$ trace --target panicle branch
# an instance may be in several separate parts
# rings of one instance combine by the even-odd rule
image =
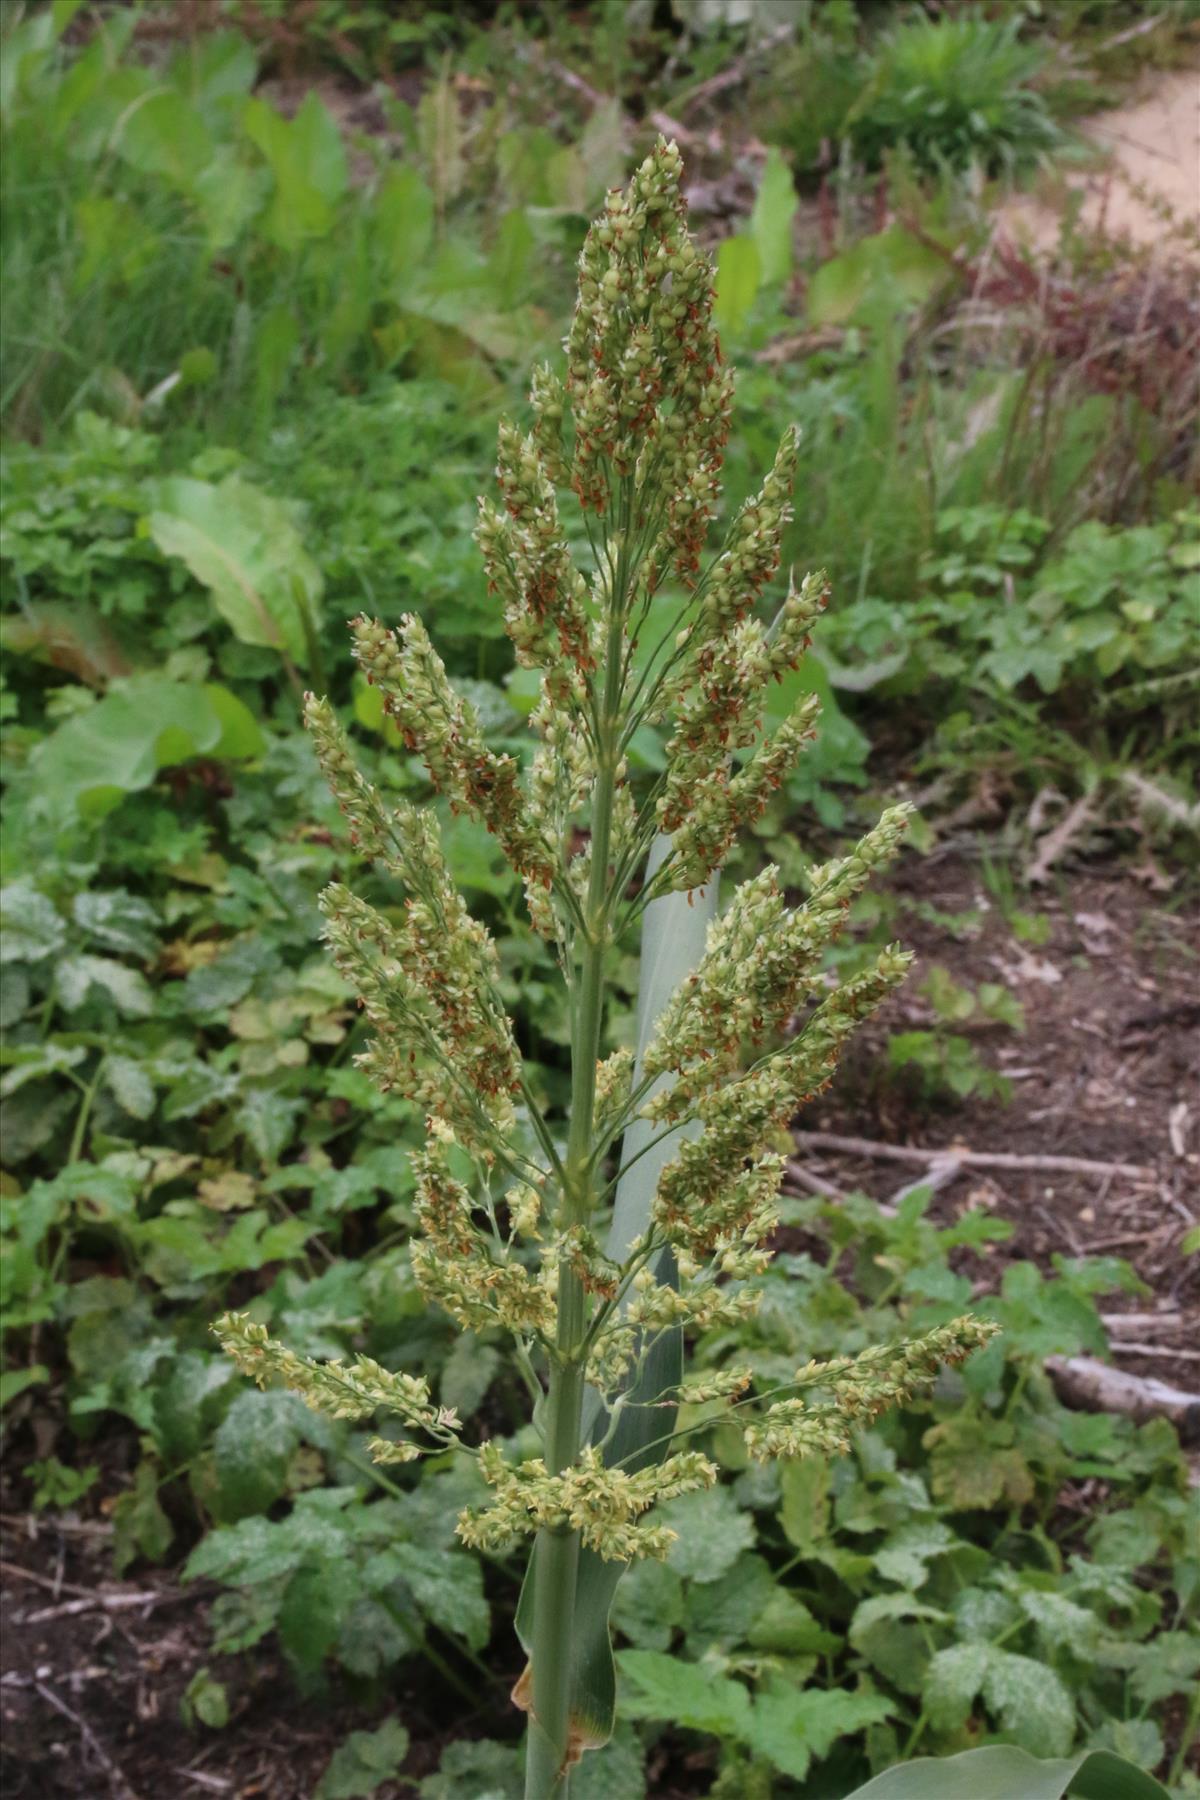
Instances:
[[[870,1423],[887,1409],[906,1404],[932,1384],[942,1364],[957,1365],[990,1341],[1000,1328],[993,1322],[964,1316],[915,1338],[888,1345],[871,1346],[860,1353],[823,1362],[812,1361],[797,1371],[793,1385],[826,1391],[830,1399],[814,1404],[800,1396],[776,1402],[743,1431],[748,1453],[758,1462],[774,1458],[793,1459],[811,1455],[834,1457],[850,1452],[853,1429]]]
[[[227,1313],[215,1323],[213,1333],[239,1369],[263,1388],[279,1383],[301,1396],[312,1409],[334,1419],[362,1420],[382,1411],[398,1417],[409,1430],[423,1433],[432,1441],[424,1446],[412,1443],[388,1444],[389,1460],[410,1461],[422,1454],[442,1450],[457,1443],[461,1427],[454,1410],[434,1405],[425,1379],[386,1370],[372,1359],[359,1355],[348,1366],[336,1361],[320,1363],[294,1354],[246,1314]]]
[[[522,874],[547,886],[556,874],[551,850],[531,819],[515,758],[489,749],[474,706],[455,693],[421,619],[407,613],[394,633],[379,621],[361,616],[351,622],[355,656],[368,681],[380,689],[386,714],[394,720],[409,748],[421,752],[435,787],[447,796],[453,807],[470,809],[496,835],[512,865]]]
[[[500,1327],[515,1336],[552,1338],[555,1320],[555,1295],[552,1281],[533,1275],[507,1247],[490,1239],[475,1222],[473,1201],[467,1187],[452,1175],[446,1154],[452,1139],[445,1128],[432,1127],[425,1151],[412,1155],[416,1184],[415,1212],[421,1235],[412,1240],[411,1256],[414,1273],[426,1297],[443,1307],[464,1329],[479,1330]]]

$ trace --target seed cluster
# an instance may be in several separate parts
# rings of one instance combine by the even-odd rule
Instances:
[[[575,1466],[554,1476],[540,1458],[514,1465],[506,1461],[497,1446],[486,1444],[481,1451],[478,1467],[496,1495],[486,1508],[464,1510],[459,1516],[458,1534],[470,1547],[501,1552],[521,1535],[533,1535],[541,1528],[579,1530],[584,1544],[606,1560],[626,1562],[641,1558],[665,1558],[677,1534],[666,1526],[636,1522],[656,1503],[714,1484],[718,1470],[705,1456],[694,1452],[676,1453],[655,1467],[631,1473],[605,1466],[596,1447],[585,1448]]]
[[[830,1459],[850,1452],[854,1428],[869,1424],[885,1411],[908,1402],[932,1383],[941,1364],[957,1365],[989,1342],[999,1329],[993,1322],[966,1317],[958,1318],[919,1337],[896,1344],[870,1347],[862,1352],[826,1362],[810,1362],[796,1372],[793,1386],[823,1390],[830,1398],[815,1404],[798,1395],[773,1404],[743,1431],[746,1448],[754,1460],[793,1459],[816,1454]]]

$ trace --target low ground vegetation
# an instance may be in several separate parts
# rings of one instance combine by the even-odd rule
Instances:
[[[5,20],[4,686],[3,1252],[5,1515],[36,1521],[8,1558],[93,1593],[109,1578],[186,1596],[160,1685],[170,1732],[143,1719],[133,1754],[101,1736],[130,1780],[166,1791],[185,1761],[248,1781],[277,1763],[260,1712],[315,1735],[304,1770],[264,1773],[270,1794],[520,1793],[507,1664],[518,1576],[502,1557],[480,1569],[451,1544],[464,1476],[375,1469],[356,1429],[322,1422],[284,1392],[244,1393],[208,1332],[224,1307],[249,1308],[299,1352],[419,1369],[479,1432],[515,1435],[524,1402],[488,1336],[465,1341],[419,1296],[408,1261],[416,1114],[364,1080],[358,1010],[318,944],[317,892],[336,877],[387,903],[347,845],[299,724],[303,689],[329,691],[374,780],[424,800],[425,778],[343,648],[348,615],[417,609],[496,747],[526,757],[535,692],[513,663],[469,536],[519,374],[560,336],[586,217],[633,156],[636,111],[679,110],[719,270],[723,341],[741,373],[728,502],[741,501],[789,421],[802,429],[788,563],[829,567],[836,593],[817,647],[772,703],[781,719],[807,688],[826,706],[820,744],[739,854],[742,874],[770,855],[793,887],[894,797],[919,810],[896,896],[861,904],[856,957],[897,935],[897,908],[941,935],[869,1063],[850,1068],[830,1123],[937,1143],[1021,1116],[1034,963],[1079,867],[1123,869],[1168,917],[1186,922],[1194,892],[1196,704],[1195,298],[1186,276],[1109,243],[1064,243],[1052,282],[992,244],[987,182],[1069,149],[1079,85],[1113,82],[1107,38],[1139,23],[1132,9],[992,8],[955,23],[848,5],[818,9],[777,53],[843,108],[812,142],[765,75],[757,40],[722,6],[476,22],[423,9],[348,7],[197,6],[183,30],[146,11],[55,6]],[[1108,1354],[1111,1313],[1155,1304],[1131,1258],[1030,1238],[1027,1214],[919,1190],[898,1203],[792,1195],[758,1322],[700,1340],[702,1362],[772,1369],[942,1323],[971,1304],[1004,1334],[923,1404],[872,1429],[835,1465],[752,1470],[715,1428],[722,1486],[681,1500],[678,1550],[623,1585],[616,1612],[626,1717],[608,1759],[587,1762],[572,1795],[837,1795],[898,1758],[1012,1740],[1042,1756],[1109,1747],[1195,1792],[1197,1536],[1186,1462],[1170,1426],[1067,1411],[1042,1370],[1046,1355]],[[447,817],[455,873],[500,945],[504,996],[543,1107],[560,1117],[567,1098],[566,1020],[547,951],[486,831]],[[15,1763],[66,1793],[108,1777],[18,1667]],[[909,58],[942,80],[991,35],[1008,48],[967,120],[910,108]],[[151,1643],[143,1619],[103,1660],[131,1715]],[[1007,971],[966,955],[979,896],[1005,919]],[[1196,976],[1185,927],[1155,951],[1164,1007]],[[962,906],[920,882],[921,857],[966,856]],[[1166,8],[1138,52],[1187,54],[1187,8]],[[740,153],[737,107],[761,95],[770,156]],[[619,986],[613,1041],[632,1039],[635,967]],[[630,748],[637,768],[661,767],[663,744],[647,731]],[[94,1718],[83,1678],[70,1708]]]

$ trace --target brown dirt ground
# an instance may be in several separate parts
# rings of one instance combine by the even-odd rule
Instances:
[[[981,1292],[995,1286],[1008,1259],[1098,1253],[1127,1257],[1151,1292],[1102,1302],[1106,1311],[1143,1314],[1132,1339],[1155,1354],[1135,1353],[1114,1329],[1113,1359],[1133,1371],[1200,1388],[1200,1258],[1182,1259],[1179,1244],[1200,1213],[1200,944],[1196,913],[1174,896],[1148,895],[1125,866],[1091,868],[1018,905],[1046,920],[1044,942],[1022,941],[970,856],[934,853],[904,863],[892,887],[899,909],[894,931],[919,952],[914,974],[830,1091],[801,1122],[805,1127],[897,1144],[1076,1156],[1145,1166],[1144,1177],[969,1172],[935,1196],[936,1217],[982,1202],[1016,1225],[1016,1235],[971,1268]],[[0,1491],[0,1530],[5,1576],[0,1635],[0,1789],[7,1800],[165,1800],[210,1794],[237,1800],[308,1800],[328,1756],[347,1731],[378,1722],[336,1691],[327,1705],[301,1699],[278,1657],[262,1646],[244,1658],[213,1658],[208,1648],[207,1587],[184,1588],[170,1571],[145,1571],[117,1584],[110,1577],[110,1528],[94,1509],[36,1520],[26,1513],[20,1480],[12,1469]],[[1007,1072],[1014,1091],[1008,1104],[974,1099],[938,1110],[875,1073],[889,1031],[926,1027],[932,1018],[919,984],[935,963],[967,987],[998,980],[1026,1007],[1025,1032],[965,1027],[986,1062]],[[804,1149],[804,1167],[839,1188],[888,1197],[920,1176],[920,1169],[878,1158]],[[443,1742],[463,1732],[460,1701],[445,1729],[430,1709],[447,1704],[444,1691],[414,1686],[394,1699],[415,1740],[408,1771],[416,1779],[436,1766]],[[205,1665],[228,1685],[233,1717],[220,1733],[182,1724],[179,1702],[191,1678]],[[501,1671],[494,1694],[481,1693],[476,1731],[504,1731],[504,1688],[514,1671]],[[390,1784],[379,1800],[413,1791]],[[114,1607],[113,1596],[144,1595]]]
[[[1191,902],[1147,894],[1124,865],[1073,874],[1038,897],[1019,896],[1014,906],[1042,922],[1043,942],[1022,941],[987,885],[979,863],[936,853],[904,863],[893,889],[902,906],[895,933],[918,953],[910,979],[862,1036],[830,1092],[797,1123],[803,1128],[938,1151],[952,1147],[1140,1166],[1144,1175],[966,1170],[933,1201],[932,1216],[947,1217],[981,1204],[1017,1226],[1012,1240],[991,1247],[994,1286],[1007,1260],[1106,1254],[1127,1259],[1148,1289],[1144,1297],[1115,1295],[1100,1302],[1106,1319],[1127,1312],[1155,1320],[1130,1332],[1110,1325],[1113,1363],[1193,1391],[1200,1387],[1200,1257],[1182,1257],[1181,1241],[1200,1220],[1200,916]],[[902,1080],[879,1077],[889,1034],[932,1027],[936,1015],[919,990],[935,964],[965,988],[996,981],[1015,995],[1025,1009],[1024,1031],[968,1022],[943,1027],[969,1037],[981,1059],[1013,1084],[1009,1101],[972,1099],[933,1110]],[[803,1165],[843,1191],[859,1190],[883,1200],[921,1177],[921,1167],[804,1146]]]

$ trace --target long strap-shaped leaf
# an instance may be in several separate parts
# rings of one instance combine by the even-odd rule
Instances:
[[[1119,1756],[1105,1751],[1090,1751],[1065,1759],[1039,1760],[1016,1746],[992,1745],[968,1751],[943,1759],[922,1758],[880,1774],[849,1796],[848,1800],[968,1800],[1063,1800],[1066,1795],[1078,1800],[1170,1800],[1167,1791],[1159,1782]]]
[[[636,1084],[658,1018],[676,989],[696,967],[704,951],[708,926],[717,911],[717,876],[693,894],[674,893],[649,903],[643,921],[637,1017]],[[624,1564],[605,1561],[586,1549],[580,1553],[572,1645],[572,1724],[588,1747],[603,1745],[612,1734],[615,1710],[615,1671],[608,1618]],[[675,1152],[678,1133],[645,1151],[655,1127],[638,1119],[627,1129],[620,1153],[624,1164],[638,1157],[618,1184],[607,1248],[614,1260],[624,1260],[631,1242],[647,1228],[660,1173]],[[676,1412],[669,1408],[640,1409],[627,1403],[605,1452],[605,1461],[633,1471],[664,1459]],[[647,1401],[681,1382],[683,1362],[682,1332],[677,1328],[660,1333],[649,1346],[638,1380],[628,1391],[627,1402]],[[515,1627],[528,1654],[532,1640],[534,1576],[531,1562],[519,1603]],[[584,1434],[594,1442],[607,1430],[608,1416],[597,1393],[588,1393]],[[670,838],[660,837],[651,851],[646,877],[650,880],[670,849]],[[654,1273],[660,1282],[675,1281],[674,1261],[668,1250],[661,1256]]]

